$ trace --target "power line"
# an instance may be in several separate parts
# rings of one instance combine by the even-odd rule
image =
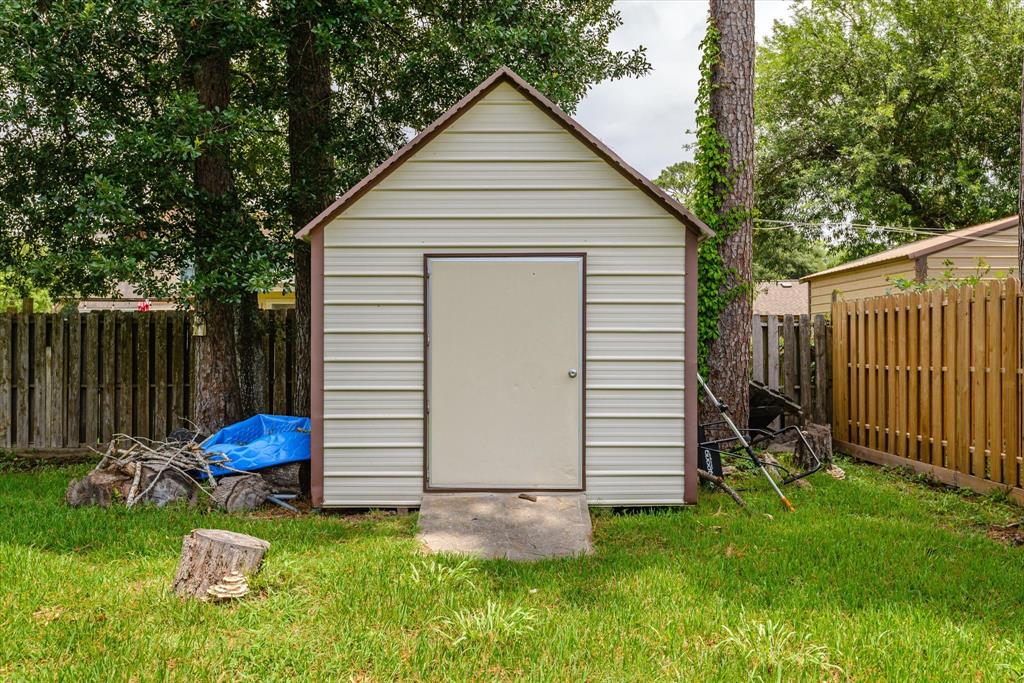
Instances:
[[[845,227],[913,235],[927,238],[948,235],[952,232],[940,233],[907,227],[895,226],[888,226],[848,222],[823,222],[819,223],[785,220],[761,219],[754,219],[754,223],[768,224],[754,229],[762,231],[782,230],[788,228],[802,227],[821,228],[838,228]],[[962,235],[956,235],[958,239],[1009,246],[1015,246],[1019,243],[1015,239],[1008,240],[983,236]]]

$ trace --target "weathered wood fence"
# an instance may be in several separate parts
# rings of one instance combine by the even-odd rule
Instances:
[[[153,438],[162,438],[191,415],[191,318],[179,312],[131,312],[107,311],[82,314],[0,314],[0,447],[64,448],[107,442],[113,433],[120,432]],[[265,311],[263,346],[267,367],[263,406],[265,412],[290,413],[292,401],[294,311]]]
[[[864,459],[883,464],[902,464],[933,475],[946,483],[982,491],[1005,487],[1016,500],[1024,502],[1021,473],[1024,372],[1024,361],[1021,337],[1024,326],[1024,298],[1019,280],[1011,279],[939,291],[900,294],[833,305],[834,431],[837,447]]]
[[[823,424],[831,424],[831,355],[830,350],[831,328],[825,316],[819,314],[812,318],[808,315],[754,315],[753,320],[753,350],[752,379],[784,394],[801,405],[805,420]]]

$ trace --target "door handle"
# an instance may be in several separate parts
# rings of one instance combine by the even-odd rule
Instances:
[[[578,373],[577,369],[576,368],[572,368],[568,370],[568,376],[571,378],[576,378]]]

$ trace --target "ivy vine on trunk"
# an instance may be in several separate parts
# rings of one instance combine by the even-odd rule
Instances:
[[[752,217],[752,81],[753,77],[752,26],[752,9],[723,8],[713,1],[707,32],[701,44],[702,56],[697,102],[697,128],[691,208],[717,235],[701,244],[698,259],[698,345],[700,370],[716,393],[729,406],[738,424],[745,426],[747,417],[750,325],[750,221]],[[732,63],[722,66],[723,35],[718,23],[720,15],[736,26],[729,25]],[[737,159],[731,158],[737,144],[741,148]]]

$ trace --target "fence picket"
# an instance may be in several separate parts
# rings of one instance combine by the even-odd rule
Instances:
[[[15,377],[16,393],[15,402],[16,446],[25,447],[31,442],[29,399],[29,378],[30,358],[29,351],[30,329],[30,316],[26,313],[17,315],[15,323],[17,327],[16,346],[16,364]]]
[[[50,447],[59,448],[63,446],[63,430],[64,416],[63,411],[66,404],[66,387],[64,383],[64,366],[65,362],[64,345],[64,319],[59,315],[51,318],[51,341],[48,351],[47,396],[47,423],[45,428],[48,433],[47,441]]]
[[[9,447],[11,443],[11,407],[10,400],[12,388],[13,368],[11,364],[11,332],[14,323],[11,315],[7,313],[0,313],[0,446]]]
[[[1002,385],[1001,407],[1004,432],[1006,471],[1003,482],[1014,487],[1020,484],[1018,459],[1020,455],[1019,449],[1020,411],[1017,401],[1017,389],[1015,360],[1018,356],[1017,347],[1020,343],[1021,334],[1017,326],[1018,320],[1016,302],[1019,297],[1019,284],[1017,280],[1012,279],[1003,283],[1002,300],[1002,340],[1000,357],[1000,377]]]
[[[828,389],[830,385],[829,371],[829,352],[830,346],[828,342],[826,321],[823,315],[819,314],[814,317],[814,349],[815,371],[814,402],[814,422],[821,424],[830,424],[828,412],[830,404],[828,400]]]
[[[10,447],[12,443],[13,413],[10,399],[12,394],[12,351],[11,347],[13,322],[12,316],[6,313],[0,313],[0,447]]]
[[[47,347],[46,340],[47,318],[45,314],[37,313],[32,316],[33,320],[32,338],[31,342],[33,349],[31,386],[32,396],[32,439],[35,444],[42,445],[46,444],[46,417],[47,403],[46,399],[47,355],[46,351]]]
[[[799,387],[800,403],[806,421],[813,421],[814,417],[812,396],[811,375],[811,360],[810,356],[811,344],[811,330],[810,315],[802,314],[799,319],[798,337],[799,341],[798,352]]]
[[[762,315],[754,314],[752,321],[752,379],[758,382],[764,383],[765,379],[765,323]]]
[[[952,469],[955,467],[955,455],[957,451],[956,432],[956,418],[955,401],[956,379],[954,373],[956,362],[957,319],[956,315],[958,291],[955,287],[944,292],[942,311],[943,326],[942,331],[943,349],[942,374],[942,406],[943,448],[940,466]]]
[[[113,311],[105,311],[102,318],[102,349],[100,370],[102,386],[99,436],[102,442],[109,442],[115,429],[114,415],[115,407],[114,397],[115,387],[116,348],[115,343],[116,319]]]
[[[81,440],[81,365],[82,358],[81,316],[76,312],[70,315],[68,319],[67,340],[67,360],[65,428],[65,445],[69,447],[77,447]]]
[[[942,403],[943,399],[941,370],[942,362],[942,300],[943,292],[939,290],[931,290],[929,298],[929,315],[931,347],[931,354],[929,362],[930,397],[929,401],[930,423],[931,428],[928,435],[930,446],[930,461],[933,465],[942,466]]]
[[[99,415],[99,376],[98,372],[99,336],[99,313],[87,313],[85,317],[85,342],[83,352],[85,357],[84,368],[85,375],[84,412],[84,428],[83,433],[86,445],[93,446],[97,443],[99,435],[98,423]]]
[[[151,385],[150,374],[150,331],[153,313],[141,312],[135,317],[136,326],[135,337],[135,376],[134,433],[139,436],[147,438],[151,436],[151,424],[152,418],[150,408]]]

